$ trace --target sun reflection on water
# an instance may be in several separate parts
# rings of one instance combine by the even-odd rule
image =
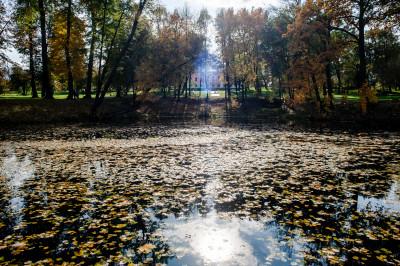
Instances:
[[[193,220],[179,224],[175,224],[164,231],[164,235],[175,244],[175,249],[177,256],[181,261],[185,261],[186,256],[188,260],[193,261],[192,257],[196,257],[199,264],[226,265],[241,265],[248,264],[253,265],[257,264],[257,258],[254,256],[252,247],[245,238],[248,233],[241,230],[242,226],[239,220],[229,220],[219,217],[215,211],[211,211],[206,218],[200,217],[193,217]],[[177,222],[171,220],[167,222]]]
[[[240,248],[239,243],[240,239],[234,239],[234,238],[227,229],[223,229],[218,231],[215,229],[211,231],[210,230],[206,230],[203,235],[199,237],[198,241],[197,252],[204,258],[209,261],[216,262],[221,262],[229,260],[230,257],[234,255],[235,249]]]
[[[14,225],[18,225],[22,220],[21,214],[22,210],[25,206],[25,201],[22,194],[20,190],[23,186],[26,179],[32,178],[34,175],[34,169],[28,156],[27,156],[22,160],[20,160],[14,155],[3,160],[3,161],[0,165],[0,174],[6,176],[6,186],[10,195],[8,212],[14,217]]]

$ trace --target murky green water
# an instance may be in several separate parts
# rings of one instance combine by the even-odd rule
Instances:
[[[308,132],[258,127],[218,127],[209,125],[185,126],[158,126],[82,128],[76,126],[53,128],[36,132],[25,129],[3,132],[0,151],[0,264],[108,264],[137,264],[141,263],[179,265],[245,265],[358,264],[400,264],[400,135],[396,133],[351,133],[331,131]]]

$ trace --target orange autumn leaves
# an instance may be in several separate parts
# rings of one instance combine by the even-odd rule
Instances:
[[[68,77],[68,70],[66,60],[66,52],[67,36],[66,17],[65,12],[59,12],[54,23],[54,36],[50,39],[51,57],[51,62],[56,76],[62,80],[66,80]],[[84,21],[75,15],[73,15],[71,19],[72,26],[71,29],[71,35],[69,41],[69,51],[71,58],[71,66],[74,81],[81,80],[84,76],[86,72],[85,63],[85,44],[84,40],[85,26]]]
[[[332,62],[337,60],[344,51],[344,46],[343,42],[331,33],[333,25],[333,15],[326,6],[323,1],[306,1],[304,6],[297,9],[294,23],[288,26],[288,31],[285,37],[289,39],[289,49],[292,55],[290,61],[290,67],[288,72],[292,79],[287,83],[294,92],[293,106],[300,105],[312,102],[316,110],[322,110],[322,102],[320,94],[320,89],[326,86],[327,81],[330,77],[330,71],[327,69]],[[328,101],[332,100],[332,92],[328,90]]]

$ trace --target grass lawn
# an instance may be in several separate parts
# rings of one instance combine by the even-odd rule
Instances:
[[[225,98],[225,90],[223,89],[219,89],[215,90],[215,89],[209,91],[209,98],[214,99],[221,99]],[[191,94],[190,98],[201,99],[206,99],[207,97],[207,91],[200,91],[199,89],[195,89],[191,88]],[[267,92],[264,87],[261,90],[261,95],[258,96],[261,98],[268,98],[272,95],[274,95],[273,91],[270,88]],[[252,87],[247,91],[247,98],[251,98],[255,97],[255,89],[256,88]],[[153,92],[156,97],[163,97],[161,90],[157,90]],[[236,96],[236,89],[232,88],[231,89],[231,97]],[[240,89],[237,97],[241,98],[242,96]],[[169,97],[173,97],[173,92],[171,89],[171,94],[166,96]],[[181,93],[181,98],[185,97],[185,93],[183,93],[182,95]]]
[[[396,100],[400,100],[400,91],[396,91],[389,94],[383,94],[379,92],[376,94],[378,101],[385,101]],[[353,89],[347,96],[349,100],[359,100],[360,98],[360,97]],[[335,93],[334,98],[340,100],[343,98],[343,95],[336,95]]]
[[[400,100],[400,91],[396,91],[389,94],[383,94],[378,91],[377,96],[378,101]],[[31,99],[31,95],[22,95],[15,93],[8,93],[6,94],[1,94],[0,99]],[[201,99],[206,99],[207,95],[207,91],[201,91],[198,89],[192,89],[190,98]],[[222,89],[217,90],[209,91],[209,98],[214,99],[221,99],[225,98],[225,91]],[[269,98],[270,96],[274,96],[274,92],[270,89],[266,90],[262,87],[260,98]],[[68,92],[54,92],[54,99],[66,99],[68,95]],[[352,89],[347,96],[348,100],[359,100],[360,96]],[[253,86],[247,93],[247,97],[251,98],[255,97],[255,89]],[[153,95],[161,98],[163,95],[161,90],[153,90]],[[341,100],[344,96],[339,94],[334,94],[335,100]],[[116,97],[116,92],[106,93],[106,97]],[[236,96],[236,89],[231,89],[232,96]],[[239,90],[238,97],[240,98],[243,96]],[[78,98],[83,98],[85,94],[80,94]],[[185,96],[185,92],[181,96],[182,99]],[[132,96],[132,91],[127,94]],[[172,92],[168,97],[172,97],[173,96]],[[95,94],[92,94],[92,98],[95,98]],[[40,96],[41,92],[39,90],[38,95]],[[41,99],[40,97],[36,99]]]
[[[32,97],[30,94],[26,95],[23,95],[15,93],[9,93],[5,94],[1,94],[0,96],[0,99],[32,99]],[[68,92],[55,92],[53,96],[55,100],[56,99],[66,99],[68,95]],[[106,94],[106,97],[114,97],[116,96],[116,92],[112,92],[111,94],[109,93]],[[39,98],[35,98],[37,99],[41,99],[40,95],[42,94],[40,93],[42,92],[38,91]],[[80,94],[79,97],[81,99],[85,96],[84,94]],[[96,98],[96,94],[92,94],[92,98]]]

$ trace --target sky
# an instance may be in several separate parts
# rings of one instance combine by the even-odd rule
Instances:
[[[204,7],[206,7],[211,15],[215,16],[219,8],[227,8],[231,7],[237,10],[243,8],[251,9],[252,7],[256,8],[260,7],[264,8],[268,7],[272,5],[278,5],[280,0],[197,0],[193,1],[183,0],[160,0],[161,4],[163,4],[168,10],[172,11],[176,8],[183,7],[186,2],[193,11],[200,11]]]

